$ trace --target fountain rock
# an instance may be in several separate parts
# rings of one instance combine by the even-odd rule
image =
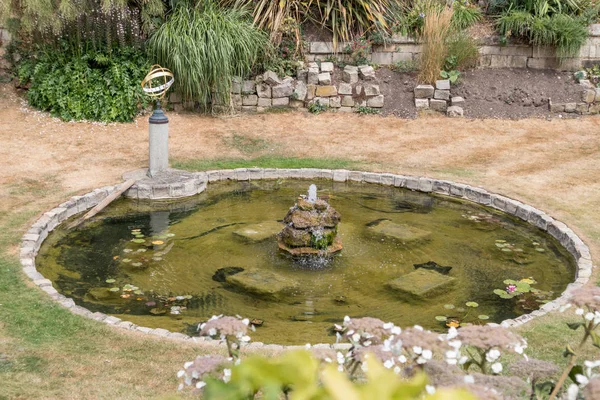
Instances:
[[[457,279],[439,273],[434,271],[420,268],[408,274],[388,282],[387,286],[395,291],[407,300],[422,300],[427,298],[445,293],[453,287]]]
[[[335,253],[342,249],[341,241],[337,236],[337,228],[342,216],[324,200],[317,197],[316,186],[311,185],[307,196],[300,196],[295,204],[289,211],[283,221],[286,225],[278,236],[278,244],[281,249],[293,255],[323,255]]]
[[[241,272],[226,277],[226,282],[231,285],[243,291],[272,300],[280,299],[285,295],[290,293],[298,289],[298,283],[290,279],[271,271],[256,269],[248,269]]]
[[[244,227],[233,232],[234,235],[249,242],[260,242],[270,238],[275,237],[282,227],[282,223],[275,221],[269,221],[261,223],[248,225]]]
[[[382,236],[386,238],[394,240],[403,244],[412,244],[430,239],[431,233],[432,232],[404,224],[397,224],[385,219],[383,220],[375,221],[367,225],[370,232],[378,236]]]

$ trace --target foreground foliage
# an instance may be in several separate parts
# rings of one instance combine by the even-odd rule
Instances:
[[[18,65],[18,77],[22,84],[30,82],[31,87],[27,94],[29,102],[32,106],[48,112],[65,120],[89,120],[107,122],[130,122],[148,102],[139,85],[149,67],[149,63],[143,51],[132,48],[114,49],[111,53],[90,51],[80,54],[69,51],[52,51],[40,52],[30,58],[21,60]]]

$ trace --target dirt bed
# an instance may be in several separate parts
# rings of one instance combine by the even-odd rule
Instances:
[[[582,89],[574,81],[571,73],[546,70],[512,69],[484,69],[464,72],[456,86],[451,91],[453,96],[460,96],[465,99],[464,110],[466,118],[485,118],[517,119],[530,118],[578,118],[578,114],[550,114],[548,102],[550,98],[555,103],[580,102]],[[414,103],[413,89],[417,84],[416,74],[395,72],[383,67],[377,70],[377,79],[381,91],[385,96],[385,104],[381,114],[397,116],[403,118],[414,118],[418,115]]]

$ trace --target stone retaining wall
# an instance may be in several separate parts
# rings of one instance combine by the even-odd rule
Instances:
[[[485,45],[480,47],[480,53],[479,66],[485,68],[514,68],[553,69],[574,71],[591,65],[600,63],[600,23],[589,26],[590,35],[577,57],[566,59],[562,63],[556,58],[554,48],[526,45],[520,45],[510,44],[505,46],[497,45]],[[401,61],[417,61],[422,51],[422,46],[411,38],[395,34],[386,45],[374,45],[370,57],[372,63],[382,65],[391,65]],[[348,54],[344,51],[348,43],[339,43],[338,48],[338,53],[334,54],[332,42],[310,42],[308,46],[309,50],[307,57],[309,61],[329,59],[331,57],[336,57],[341,60],[348,60]]]
[[[212,182],[224,180],[243,181],[296,178],[309,179],[324,179],[336,182],[363,182],[449,196],[463,199],[495,208],[526,221],[553,236],[567,249],[577,262],[576,278],[558,298],[544,305],[540,309],[513,319],[502,321],[501,326],[512,327],[522,325],[537,316],[541,316],[566,304],[574,291],[587,283],[592,273],[593,266],[589,249],[577,235],[563,223],[554,219],[542,211],[513,199],[478,188],[463,184],[423,177],[408,176],[386,173],[376,173],[357,171],[322,169],[283,169],[241,168],[232,170],[216,170],[186,174],[191,175],[197,184],[189,194],[201,192]],[[72,312],[120,328],[180,340],[192,340],[209,344],[213,346],[220,346],[219,341],[201,337],[193,337],[159,328],[154,329],[138,326],[129,321],[124,321],[119,318],[92,311],[75,304],[73,300],[62,295],[52,286],[52,282],[40,274],[35,268],[35,258],[42,243],[51,231],[67,219],[96,205],[110,194],[117,190],[118,186],[107,186],[93,191],[82,196],[75,196],[42,215],[23,236],[20,249],[20,260],[23,271],[30,279],[53,299]],[[135,184],[126,194],[130,197],[144,199],[165,199],[165,184],[161,183],[143,194]],[[265,345],[259,341],[247,345],[247,349],[260,347],[274,350],[300,347],[295,346]],[[313,347],[340,349],[349,348],[349,344],[321,344]],[[166,190],[170,193],[176,189],[169,186]]]

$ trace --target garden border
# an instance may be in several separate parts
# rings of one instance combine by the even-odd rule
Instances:
[[[181,171],[187,183],[175,182],[152,185],[150,181],[144,179],[139,181],[126,192],[127,197],[141,199],[175,199],[194,195],[203,192],[211,182],[228,180],[235,181],[245,181],[294,178],[299,179],[327,179],[336,182],[362,182],[390,186],[428,193],[434,193],[468,200],[478,204],[489,206],[517,217],[545,231],[559,241],[575,259],[577,264],[576,278],[558,298],[544,305],[537,310],[514,319],[505,320],[500,325],[506,327],[516,327],[558,308],[567,303],[573,292],[587,283],[592,273],[593,265],[589,249],[579,237],[565,224],[556,220],[540,210],[516,200],[475,187],[445,180],[385,173],[323,169],[303,169],[240,168],[231,170],[215,170],[192,173]],[[119,188],[119,185],[102,187],[82,196],[75,196],[44,214],[36,221],[22,238],[20,250],[20,261],[24,272],[30,279],[53,299],[73,313],[79,315],[121,328],[173,339],[188,340],[219,346],[220,341],[202,337],[191,337],[178,332],[171,332],[165,329],[142,327],[116,317],[97,312],[92,312],[85,308],[75,304],[73,300],[61,294],[52,286],[52,282],[39,273],[35,266],[35,258],[42,243],[51,231],[61,223],[72,216],[93,207]],[[244,347],[278,350],[303,347],[304,346],[286,346],[253,342]],[[349,344],[318,344],[313,347],[340,349],[348,348]]]

